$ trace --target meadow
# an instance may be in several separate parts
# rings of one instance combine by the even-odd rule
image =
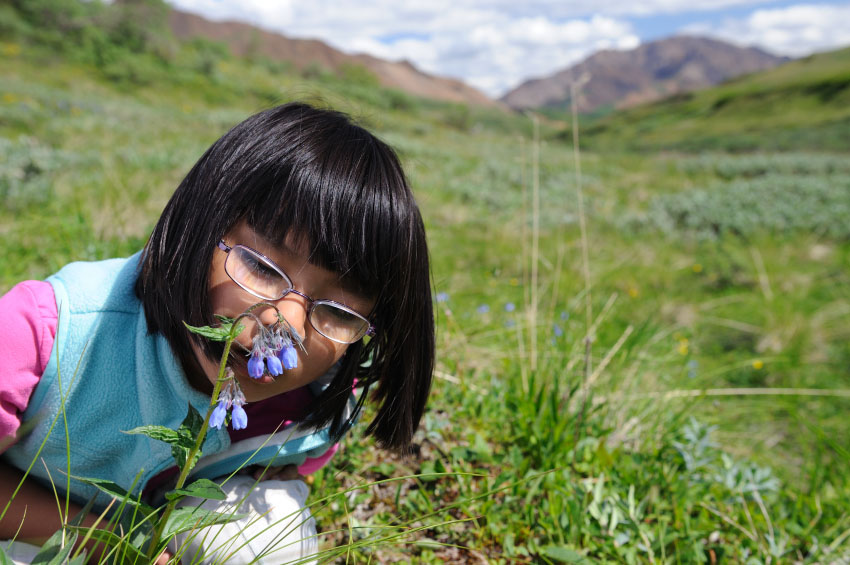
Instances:
[[[840,143],[846,87],[814,104],[771,86],[806,112],[760,114],[762,129],[706,111],[697,125],[671,121],[677,107],[645,109],[580,125],[578,152],[569,113],[534,117],[423,100],[382,88],[362,69],[303,71],[263,59],[241,60],[203,42],[180,46],[165,66],[149,53],[118,53],[107,65],[33,42],[8,31],[0,46],[0,231],[3,237],[0,292],[21,280],[45,277],[68,262],[128,255],[142,247],[161,209],[184,174],[212,141],[250,113],[287,100],[305,100],[347,111],[399,150],[422,209],[429,235],[438,326],[438,366],[428,410],[411,456],[383,453],[356,431],[334,461],[312,478],[313,501],[327,557],[341,562],[568,563],[843,563],[850,559],[849,465],[850,455],[850,248],[850,156]],[[822,59],[826,75],[845,72],[841,53]],[[775,131],[806,127],[807,135],[777,138]],[[611,130],[628,122],[619,144]],[[726,111],[742,101],[727,93]]]

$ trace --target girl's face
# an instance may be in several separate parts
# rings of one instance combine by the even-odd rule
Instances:
[[[303,386],[315,380],[329,370],[346,352],[348,345],[335,342],[319,334],[307,319],[309,301],[293,292],[275,301],[266,301],[274,304],[303,340],[304,351],[297,347],[298,363],[296,369],[286,370],[276,378],[266,374],[260,380],[249,377],[247,371],[247,361],[253,338],[257,333],[257,323],[249,318],[244,318],[239,322],[246,326],[231,348],[237,361],[230,363],[248,402],[262,400]],[[316,300],[325,299],[341,303],[364,315],[368,315],[374,306],[375,300],[352,291],[341,280],[338,274],[310,263],[309,248],[295,237],[288,237],[281,247],[274,246],[243,222],[236,225],[222,240],[231,247],[240,244],[260,252],[279,266],[292,282],[294,289]],[[215,249],[210,272],[210,297],[214,314],[235,318],[249,307],[263,300],[249,293],[236,284],[225,271],[226,252]],[[195,355],[207,379],[214,384],[218,374],[219,360],[211,360],[195,347]],[[264,325],[274,324],[277,315],[272,308],[254,310]]]

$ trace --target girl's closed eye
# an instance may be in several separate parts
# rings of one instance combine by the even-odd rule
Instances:
[[[276,269],[258,257],[251,253],[241,252],[238,257],[244,267],[245,275],[256,281],[258,285],[277,285],[281,284],[283,277]]]

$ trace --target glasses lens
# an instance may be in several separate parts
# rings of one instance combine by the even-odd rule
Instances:
[[[225,270],[234,281],[246,290],[262,298],[272,300],[279,298],[283,293],[291,287],[290,281],[270,263],[259,254],[248,248],[241,246],[235,246],[229,253],[225,263]]]
[[[370,325],[368,321],[358,314],[348,309],[330,302],[316,302],[312,308],[310,322],[317,331],[329,339],[342,343],[353,343],[365,336]]]

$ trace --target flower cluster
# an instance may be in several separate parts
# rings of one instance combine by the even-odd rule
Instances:
[[[267,372],[272,376],[278,376],[283,373],[283,369],[290,370],[297,367],[298,357],[295,344],[301,345],[301,340],[297,333],[284,320],[270,327],[260,325],[258,333],[253,339],[253,344],[247,366],[249,376],[256,379],[260,378]]]
[[[245,397],[233,373],[232,369],[229,366],[225,371],[225,378],[227,379],[223,386],[218,398],[218,403],[210,417],[209,423],[210,427],[219,428],[225,423],[228,410],[232,410],[231,415],[231,425],[234,430],[244,429],[247,425],[247,415],[243,407],[246,401]]]

